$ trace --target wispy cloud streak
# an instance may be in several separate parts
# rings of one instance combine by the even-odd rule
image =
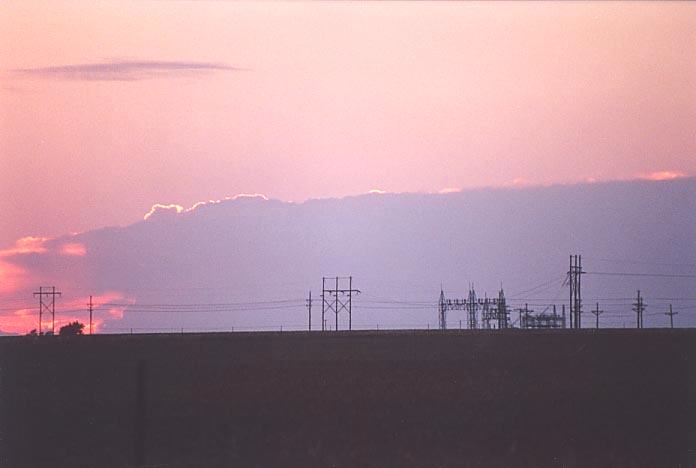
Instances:
[[[147,61],[112,61],[100,63],[87,63],[45,67],[14,69],[12,72],[28,77],[47,79],[79,80],[88,81],[131,81],[155,78],[160,78],[180,76],[187,76],[209,72],[219,72],[242,71],[246,69],[231,66],[224,63],[204,62],[168,61]]]

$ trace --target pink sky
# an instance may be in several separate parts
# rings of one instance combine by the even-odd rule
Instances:
[[[138,221],[156,203],[183,205],[243,193],[261,193],[284,200],[350,195],[372,190],[436,192],[448,188],[624,179],[659,173],[696,175],[696,3],[611,2],[369,3],[103,2],[14,2],[0,3],[0,245],[7,246],[20,236],[46,236]]]

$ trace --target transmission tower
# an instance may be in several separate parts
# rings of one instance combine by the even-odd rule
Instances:
[[[481,316],[482,328],[487,330],[491,328],[491,322],[492,318],[491,307],[490,309],[491,302],[485,295],[483,300],[479,299],[478,301],[481,306],[482,310]]]
[[[517,309],[519,313],[519,318],[520,328],[525,329],[560,329],[565,328],[565,316],[558,315],[556,309],[555,305],[547,307],[539,313],[535,313],[534,309],[529,309],[528,304],[525,304],[524,308]],[[548,314],[547,310],[552,307],[552,312]]]
[[[306,301],[306,305],[308,309],[308,330],[311,331],[312,323],[311,317],[312,307],[312,298],[311,289],[309,292],[308,298]]]
[[[570,255],[570,264],[567,279],[570,291],[570,314],[571,328],[581,329],[582,300],[581,299],[581,275],[585,273],[582,269],[582,262],[581,255]]]
[[[467,304],[468,320],[468,328],[472,330],[478,329],[477,312],[479,306],[473,284],[470,286]]]
[[[43,334],[42,325],[42,316],[44,311],[51,314],[52,321],[51,322],[51,333],[55,334],[55,300],[56,296],[61,296],[61,292],[56,291],[55,286],[49,287],[40,287],[38,292],[33,293],[34,297],[39,296],[39,330],[38,328],[39,335]]]
[[[599,309],[599,303],[596,303],[596,307],[593,311],[592,309],[591,312],[594,316],[595,314],[596,322],[596,329],[599,329],[599,317],[604,311]]]
[[[506,304],[506,300],[505,298],[504,291],[501,284],[501,288],[498,295],[497,304],[497,313],[498,329],[504,329],[508,328],[509,318],[509,310]]]
[[[674,325],[673,316],[678,314],[678,312],[673,312],[672,308],[672,304],[669,304],[669,311],[664,314],[670,317],[670,328],[674,328]]]
[[[447,299],[442,288],[438,302],[438,328],[441,330],[447,330],[447,312],[450,310],[468,310],[469,305],[467,299]]]
[[[636,302],[634,302],[632,310],[636,312],[637,320],[637,328],[643,328],[643,313],[646,307],[641,296],[640,290],[637,290]]]
[[[352,298],[353,294],[360,294],[360,290],[352,288],[352,276],[347,277],[322,277],[322,331],[326,330],[326,323],[325,314],[334,312],[335,316],[335,330],[338,331],[338,316],[341,311],[347,311],[349,320],[348,329],[352,331]],[[334,288],[327,286],[332,283],[336,284]],[[348,282],[348,288],[345,288],[346,279]]]
[[[519,327],[522,329],[533,328],[530,318],[530,311],[526,302],[524,308],[518,308],[519,318]]]
[[[442,330],[447,330],[447,313],[451,310],[466,310],[468,314],[468,329],[478,329],[477,310],[482,309],[481,324],[483,329],[492,329],[492,323],[496,323],[498,329],[508,328],[510,311],[506,304],[506,301],[502,285],[497,299],[488,299],[485,295],[483,299],[477,299],[473,286],[470,286],[468,299],[447,299],[443,290],[441,290],[438,302],[438,328]]]
[[[438,303],[438,327],[441,331],[446,329],[447,301],[442,288],[441,286],[441,290]]]

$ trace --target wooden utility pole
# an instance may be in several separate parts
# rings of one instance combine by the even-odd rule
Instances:
[[[666,312],[665,315],[669,316],[670,320],[670,328],[674,328],[673,316],[678,314],[678,312],[673,312],[672,305],[673,304],[669,304],[669,312]]]
[[[637,328],[643,328],[643,314],[645,307],[641,294],[640,290],[637,290],[637,294],[636,301],[633,305],[632,311],[636,312],[637,320]]]
[[[581,293],[581,275],[585,273],[582,269],[582,259],[580,255],[571,255],[567,279],[569,286],[569,298],[570,314],[571,328],[579,329],[582,328],[581,323],[582,304]]]
[[[92,322],[93,312],[93,306],[92,295],[89,296],[89,301],[88,305],[89,309],[89,334],[92,335],[93,331],[92,325],[93,321]]]
[[[604,311],[599,309],[599,303],[596,303],[596,308],[590,312],[596,317],[596,329],[599,329],[599,317]]]

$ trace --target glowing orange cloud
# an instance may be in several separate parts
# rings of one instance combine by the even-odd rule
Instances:
[[[125,306],[121,305],[115,306],[109,305],[113,303],[130,303],[123,294],[116,292],[109,292],[92,297],[93,309],[93,316],[92,323],[93,333],[97,333],[102,327],[106,320],[119,320],[123,318]],[[56,305],[55,326],[55,334],[59,332],[60,327],[72,322],[77,321],[85,325],[84,333],[89,333],[89,311],[88,306],[89,296],[66,301],[57,301]],[[22,307],[12,311],[1,313],[0,330],[5,333],[26,334],[33,330],[38,329],[38,306],[36,307]],[[51,317],[44,314],[42,325],[44,333],[50,331],[51,323]]]
[[[658,172],[653,172],[639,177],[639,178],[649,180],[656,181],[671,180],[688,176],[685,173],[677,171],[656,171]]]
[[[6,249],[0,251],[0,293],[7,293],[17,291],[23,283],[27,274],[26,270],[10,262],[3,260],[3,257],[10,257],[16,255],[42,253],[48,252],[44,244],[49,239],[42,237],[34,237],[30,236],[18,239],[13,247]]]
[[[460,188],[452,187],[448,187],[440,190],[438,193],[441,194],[458,193],[462,191],[462,189]]]
[[[26,276],[26,272],[23,268],[11,263],[2,261],[0,257],[0,293],[4,294],[13,292],[18,290],[23,283]]]
[[[6,333],[21,334],[25,334],[34,329],[38,329],[38,309],[26,308],[20,308],[9,313],[3,312],[1,325],[0,328],[2,332]]]
[[[83,244],[77,243],[68,243],[61,246],[60,252],[62,255],[77,256],[84,256],[86,253],[86,248]]]
[[[514,179],[507,184],[505,184],[506,186],[517,187],[529,187],[533,185],[534,185],[530,180],[523,178],[519,177]]]
[[[43,253],[47,251],[44,244],[49,238],[28,236],[21,238],[16,241],[14,246],[8,249],[0,250],[0,257],[20,254],[39,253]]]

